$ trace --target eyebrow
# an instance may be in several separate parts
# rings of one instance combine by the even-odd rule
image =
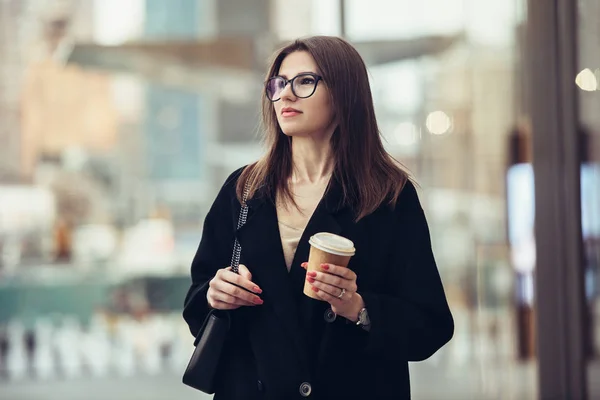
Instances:
[[[296,74],[295,76],[298,76],[304,74],[314,74],[316,75],[317,73],[313,71],[304,71]],[[278,76],[282,77],[287,80],[288,79],[287,75],[283,74],[278,74],[274,76]]]

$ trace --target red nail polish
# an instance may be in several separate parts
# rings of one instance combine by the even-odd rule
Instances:
[[[314,278],[315,276],[316,278],[317,273],[313,271],[309,271],[308,273],[307,271],[307,275]]]
[[[330,267],[326,264],[323,264],[322,267],[323,269],[328,270],[329,268]]]
[[[315,279],[311,277],[307,277],[307,281],[311,283],[315,282]]]
[[[312,285],[311,289],[316,292],[320,291],[319,290],[319,289],[313,286]]]

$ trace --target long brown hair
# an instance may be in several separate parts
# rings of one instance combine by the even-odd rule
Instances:
[[[332,151],[335,161],[332,179],[336,179],[342,189],[342,205],[349,206],[353,211],[357,221],[373,212],[385,202],[393,206],[409,176],[386,151],[382,143],[376,119],[366,66],[360,55],[353,46],[341,38],[328,36],[314,36],[294,41],[276,53],[267,74],[267,79],[278,74],[281,64],[287,55],[297,51],[306,51],[313,57],[330,93],[335,115],[339,124],[331,138]],[[259,192],[274,202],[278,192],[293,203],[293,199],[288,184],[292,171],[291,138],[281,131],[272,103],[263,95],[262,112],[264,135],[267,152],[261,159],[244,169],[236,187],[238,199],[242,198],[246,182],[249,186],[249,199]]]

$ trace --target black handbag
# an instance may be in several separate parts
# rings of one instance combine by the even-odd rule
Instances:
[[[194,342],[195,348],[187,367],[183,375],[182,382],[187,385],[208,394],[214,394],[216,376],[224,344],[231,325],[230,312],[213,309],[211,309],[204,321]],[[239,273],[239,267],[241,251],[241,246],[236,238],[234,242],[233,252],[231,262],[231,268],[234,273]],[[238,229],[245,224],[247,218],[248,208],[246,204],[248,193],[248,186],[246,186],[244,193],[243,200],[237,225]]]

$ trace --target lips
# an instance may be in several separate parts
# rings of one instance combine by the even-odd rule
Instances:
[[[284,107],[281,111],[281,115],[284,117],[289,117],[301,114],[302,112],[296,109],[289,107]]]

